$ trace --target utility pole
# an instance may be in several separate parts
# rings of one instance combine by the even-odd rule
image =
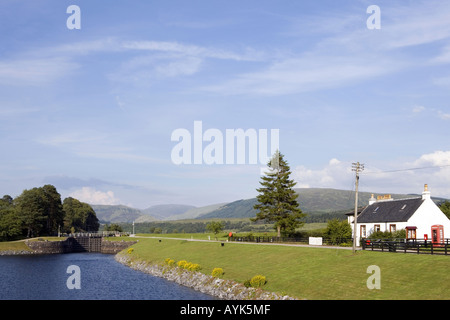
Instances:
[[[356,251],[357,228],[357,224],[358,204],[358,195],[359,177],[359,173],[364,170],[364,164],[360,164],[359,162],[355,163],[352,163],[352,171],[356,172],[355,193],[355,201],[354,220],[353,241],[353,253],[357,252]]]

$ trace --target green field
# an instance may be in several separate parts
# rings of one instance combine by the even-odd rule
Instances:
[[[32,251],[25,243],[24,241],[20,240],[21,241],[0,242],[0,251]]]
[[[213,268],[220,267],[226,271],[222,278],[243,282],[258,274],[266,276],[268,281],[263,289],[305,299],[390,299],[425,300],[450,299],[450,256],[437,256],[382,252],[359,251],[354,256],[351,250],[285,246],[262,244],[226,243],[222,247],[220,242],[206,242],[172,239],[161,237],[160,239],[146,238],[139,238],[139,243],[133,245],[132,257],[162,264],[167,257],[176,261],[185,260],[202,265],[202,273],[210,274]],[[381,289],[367,289],[367,281],[371,274],[367,273],[367,268],[372,265],[377,265],[381,272]]]

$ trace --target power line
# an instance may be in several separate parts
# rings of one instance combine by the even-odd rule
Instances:
[[[375,174],[390,173],[401,172],[412,171],[430,169],[441,168],[450,167],[450,165],[443,165],[439,166],[435,166],[419,167],[403,169],[388,170],[380,171],[365,172],[364,174],[366,175],[369,174]]]

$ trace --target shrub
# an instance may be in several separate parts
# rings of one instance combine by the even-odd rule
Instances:
[[[212,272],[212,276],[215,277],[219,277],[223,275],[224,273],[223,269],[221,268],[214,268]]]
[[[175,260],[171,259],[172,258],[167,258],[166,260],[165,258],[165,263],[170,266],[174,265],[175,264]]]
[[[184,269],[189,270],[192,264],[191,262],[186,262],[183,267]]]
[[[266,277],[261,275],[255,275],[250,281],[250,285],[255,288],[257,288],[261,287],[266,284]]]
[[[130,254],[135,250],[133,248],[129,248],[127,251],[128,254]]]
[[[185,269],[188,269],[190,271],[197,271],[201,270],[201,266],[198,264],[193,263],[189,263],[188,267]]]
[[[185,268],[185,266],[188,262],[185,260],[182,260],[178,261],[177,265],[182,268]]]

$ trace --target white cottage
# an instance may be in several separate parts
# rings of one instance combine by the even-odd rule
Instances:
[[[369,201],[369,205],[363,209],[357,218],[357,244],[361,238],[369,238],[372,233],[376,231],[388,231],[393,232],[398,230],[405,229],[407,234],[407,239],[427,239],[435,242],[439,242],[443,241],[444,237],[450,238],[450,221],[434,202],[431,198],[431,194],[428,188],[426,184],[421,197],[394,200],[389,196],[382,196],[375,199],[373,195]],[[349,215],[348,219],[353,228],[354,215]]]

